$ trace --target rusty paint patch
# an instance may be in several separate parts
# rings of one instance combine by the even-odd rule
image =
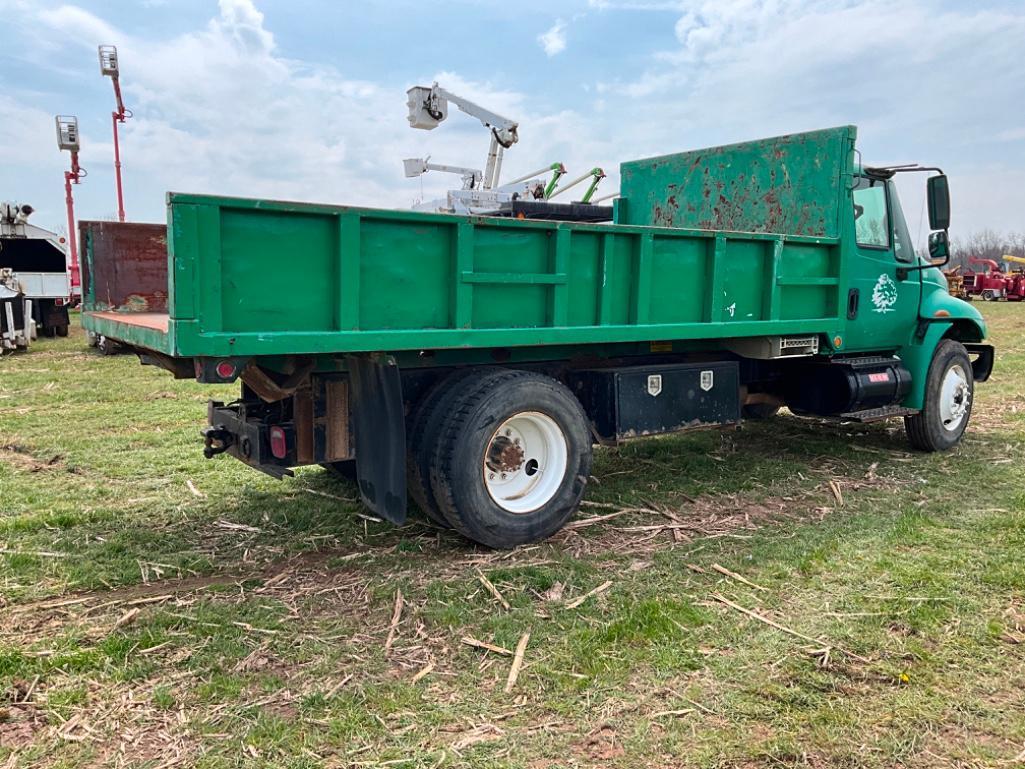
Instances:
[[[829,238],[839,237],[839,206],[845,194],[844,176],[852,172],[852,147],[857,130],[850,126],[670,155],[622,164],[623,197],[638,203],[627,206],[624,224],[802,235]]]
[[[126,312],[167,312],[168,292],[168,276],[167,229],[165,225],[157,224],[84,221],[79,224],[83,256],[83,292],[86,310],[116,310]]]

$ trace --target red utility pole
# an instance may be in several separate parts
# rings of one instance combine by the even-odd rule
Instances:
[[[132,117],[132,112],[127,109],[123,103],[119,81],[119,66],[116,46],[111,45],[99,45],[98,50],[100,66],[102,75],[111,77],[116,100],[116,110],[112,114],[116,191],[118,207],[118,218],[120,222],[125,222],[125,217],[119,144],[119,136],[118,123],[125,123],[127,117]]]
[[[59,115],[55,118],[59,150],[69,150],[71,157],[71,170],[64,173],[67,212],[68,222],[68,239],[70,258],[70,280],[72,297],[81,295],[80,265],[78,257],[72,184],[77,184],[87,175],[85,170],[79,166],[78,155],[80,147],[77,117]]]

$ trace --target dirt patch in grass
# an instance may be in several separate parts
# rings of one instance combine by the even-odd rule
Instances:
[[[36,734],[47,726],[46,715],[38,709],[32,699],[38,689],[38,679],[32,681],[16,680],[0,696],[0,747],[16,751],[30,746],[35,739]]]
[[[26,447],[14,443],[0,446],[0,462],[4,462],[17,469],[35,473],[50,471],[64,471],[77,474],[77,469],[68,467],[65,463],[63,455],[55,454],[45,459],[38,458]]]

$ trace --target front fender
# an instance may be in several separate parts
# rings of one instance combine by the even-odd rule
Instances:
[[[906,368],[910,371],[912,380],[911,389],[902,403],[903,407],[921,410],[924,404],[925,390],[929,367],[936,347],[945,336],[953,327],[953,322],[931,322],[926,326],[924,335],[920,337],[916,335],[912,342],[898,350],[898,355]]]
[[[955,328],[952,337],[964,342],[982,342],[987,334],[986,323],[980,311],[970,303],[949,294],[943,285],[936,281],[934,276],[926,274],[923,278],[923,295],[920,310],[920,317],[924,322],[935,323],[937,319],[950,320]],[[941,273],[936,270],[940,280],[945,281]]]
[[[923,408],[928,371],[936,346],[945,338],[951,338],[966,343],[978,343],[985,339],[987,332],[985,320],[979,310],[969,303],[950,295],[945,289],[945,280],[939,270],[926,270],[923,275],[923,295],[920,310],[920,320],[917,330],[908,343],[898,351],[898,355],[912,375],[912,386],[902,405],[908,408],[919,409]]]

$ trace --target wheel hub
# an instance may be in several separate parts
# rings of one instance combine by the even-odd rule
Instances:
[[[519,439],[511,439],[506,435],[498,435],[492,441],[488,449],[487,466],[491,471],[508,473],[515,472],[524,464],[525,454],[519,443]]]
[[[954,365],[945,374],[941,386],[940,409],[941,422],[944,428],[949,431],[955,431],[960,427],[966,416],[970,407],[971,395],[967,374],[961,365]]]
[[[516,514],[525,514],[544,506],[556,495],[566,475],[569,457],[568,442],[561,428],[555,419],[541,412],[525,411],[514,415],[503,422],[492,436],[484,453],[482,468],[486,490],[494,502],[507,511]]]

